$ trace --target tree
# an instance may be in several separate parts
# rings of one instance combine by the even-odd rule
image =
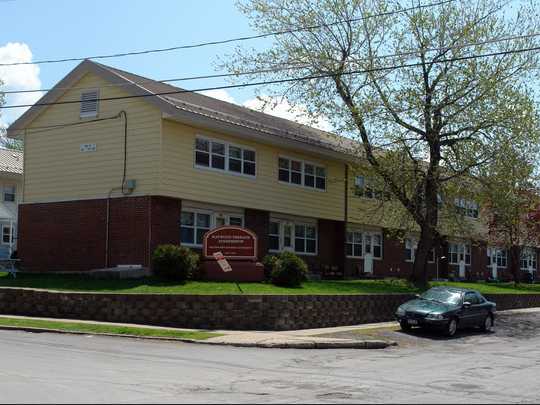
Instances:
[[[0,146],[8,149],[19,150],[23,150],[23,145],[21,141],[16,140],[7,138],[6,133],[6,129],[1,125],[2,121],[0,120]],[[4,104],[5,100],[5,94],[0,91],[0,108]],[[0,78],[0,88],[2,87],[3,83]],[[1,109],[0,111],[0,117],[1,119]]]
[[[538,46],[538,37],[530,35],[539,31],[538,7],[535,2],[521,4],[515,9],[502,0],[444,1],[437,5],[419,6],[406,9],[397,0],[246,0],[238,5],[261,34],[282,32],[265,51],[239,49],[223,63],[230,71],[252,80],[289,80],[286,84],[267,87],[268,94],[285,98],[293,106],[303,105],[313,118],[323,115],[330,119],[337,133],[356,139],[359,145],[348,150],[361,161],[365,161],[418,228],[420,236],[411,279],[418,285],[427,285],[427,262],[429,251],[443,239],[440,227],[438,199],[447,186],[473,174],[492,159],[500,144],[522,134],[509,131],[512,123],[529,120],[535,109],[530,109],[534,70],[539,62],[537,53],[524,50]]]
[[[481,170],[479,180],[481,184],[482,197],[486,210],[489,240],[492,245],[506,250],[509,254],[509,261],[508,266],[515,282],[521,282],[520,267],[521,246],[538,246],[540,239],[540,198],[538,191],[538,178],[535,174],[535,164],[538,158],[539,145],[535,145],[537,153],[531,154],[530,147],[525,154],[520,145],[510,144],[504,146],[499,155],[505,159],[496,159]]]

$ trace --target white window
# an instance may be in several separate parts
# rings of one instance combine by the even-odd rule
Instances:
[[[496,263],[498,268],[499,267],[506,268],[508,259],[507,255],[507,251],[506,249],[496,248],[489,248],[487,249],[488,261],[488,265],[491,266],[495,263]]]
[[[370,181],[363,176],[355,176],[355,183],[354,194],[359,197],[362,197],[372,199],[381,199],[382,196],[380,192],[375,190]]]
[[[213,227],[230,226],[235,226],[244,227],[244,218],[240,215],[230,214],[214,213],[214,223]]]
[[[214,212],[210,210],[186,209],[181,212],[181,242],[183,245],[196,246],[202,246],[205,233],[212,229],[223,226],[244,226],[244,217],[240,214],[231,214],[218,212]]]
[[[99,90],[92,90],[86,91],[81,93],[80,106],[80,118],[94,117],[98,115],[99,99]]]
[[[269,250],[277,252],[282,251],[294,251],[294,253],[312,255],[317,254],[317,245],[318,237],[316,225],[277,220],[270,221],[269,234]]]
[[[535,248],[525,247],[521,249],[520,264],[521,269],[526,271],[530,270],[537,271],[537,256]]]
[[[455,265],[459,265],[460,261],[464,261],[466,265],[471,265],[471,249],[470,245],[461,243],[449,243],[449,263]]]
[[[455,205],[459,213],[464,216],[471,218],[479,218],[479,209],[478,205],[475,201],[471,201],[461,198],[455,198]]]
[[[365,254],[371,254],[375,258],[382,258],[382,234],[375,232],[348,231],[346,239],[346,248],[348,257],[363,258]]]
[[[254,150],[247,148],[229,144],[225,142],[207,139],[202,137],[197,137],[195,143],[195,167],[210,168],[217,170],[226,171],[232,173],[250,176],[256,176],[256,154]]]
[[[181,243],[187,245],[199,246],[202,245],[204,234],[211,229],[211,214],[209,213],[193,211],[183,211],[181,214]]]
[[[416,239],[407,238],[406,240],[405,238],[405,251],[406,261],[409,262],[414,262],[416,257],[418,242]],[[436,249],[432,248],[429,253],[428,256],[428,262],[433,263],[435,262],[435,250]]]
[[[16,187],[14,186],[4,186],[3,191],[3,200],[6,202],[15,202],[16,196]]]
[[[321,166],[299,160],[291,159],[280,157],[278,163],[278,180],[285,183],[294,184],[310,188],[321,190],[326,190],[326,169]]]
[[[5,244],[11,244],[12,240],[11,231],[11,227],[8,225],[3,225],[2,228],[2,243]]]
[[[357,258],[363,257],[363,234],[360,232],[347,232],[346,248],[346,252],[348,257],[359,257]]]

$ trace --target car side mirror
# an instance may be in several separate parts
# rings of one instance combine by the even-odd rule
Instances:
[[[463,307],[467,308],[471,307],[472,304],[469,302],[464,302],[463,305]]]

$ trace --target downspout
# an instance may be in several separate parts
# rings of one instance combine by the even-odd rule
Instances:
[[[123,171],[122,182],[120,187],[115,187],[110,190],[107,197],[106,214],[106,226],[105,249],[105,268],[109,268],[110,262],[109,256],[110,244],[110,205],[112,194],[116,191],[121,191],[122,195],[126,196],[132,194],[133,189],[125,189],[127,174],[127,146],[128,124],[128,119],[126,111],[123,110],[119,112],[118,117],[124,116],[124,148],[123,167]]]
[[[347,232],[347,228],[349,216],[349,203],[348,199],[349,191],[349,165],[345,162],[345,179],[344,202],[344,233],[343,237],[344,242],[342,247],[343,267],[343,276],[345,277],[346,258]]]

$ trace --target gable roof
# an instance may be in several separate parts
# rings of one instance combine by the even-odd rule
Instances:
[[[159,108],[166,118],[197,126],[210,127],[210,129],[228,130],[234,134],[272,143],[287,143],[298,148],[331,155],[335,158],[344,159],[343,154],[351,154],[358,151],[358,143],[350,139],[288,120],[200,94],[91,61],[87,60],[81,63],[8,128],[8,136],[14,137],[18,135],[17,131],[28,126],[47,106],[42,104],[52,103],[57,100],[84,75],[90,72],[94,73],[115,85],[120,86],[130,94],[141,98]]]
[[[23,154],[21,151],[11,150],[13,149],[0,148],[0,173],[21,174],[23,173]]]

